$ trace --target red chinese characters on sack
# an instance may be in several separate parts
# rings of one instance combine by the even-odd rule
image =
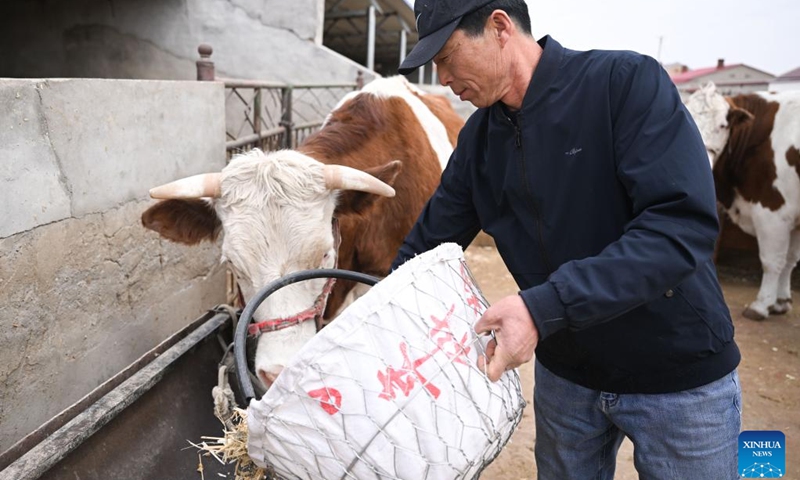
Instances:
[[[439,319],[433,315],[430,317],[434,324],[430,332],[430,338],[435,341],[439,351],[441,351],[449,358],[455,362],[467,365],[466,356],[469,352],[471,347],[468,346],[468,337],[466,331],[458,342],[450,329],[450,319],[454,311],[455,305],[452,305],[443,319]]]
[[[434,315],[429,316],[434,325],[429,332],[429,337],[436,345],[432,351],[413,361],[408,354],[408,345],[404,342],[399,343],[399,349],[403,359],[403,367],[397,368],[390,366],[384,371],[377,371],[377,377],[383,388],[378,397],[388,400],[396,398],[400,393],[407,398],[418,383],[424,387],[436,400],[442,391],[426,379],[420,371],[420,367],[428,360],[438,352],[442,352],[455,363],[467,365],[467,355],[471,350],[468,339],[468,334],[464,333],[459,341],[450,329],[450,321],[455,309],[455,303],[441,319]]]
[[[337,390],[332,388],[325,387],[313,390],[308,392],[309,397],[313,398],[318,400],[322,409],[330,415],[333,415],[339,412],[342,402],[342,394]]]
[[[429,383],[419,371],[418,368],[434,354],[430,353],[417,360],[411,361],[408,355],[406,343],[401,342],[399,346],[403,359],[403,366],[398,369],[388,366],[385,372],[379,371],[377,375],[379,380],[383,386],[383,390],[379,395],[379,397],[387,400],[396,398],[396,394],[395,389],[398,388],[404,396],[408,397],[415,385],[417,381],[427,389],[434,398],[438,398],[440,391],[437,387]]]

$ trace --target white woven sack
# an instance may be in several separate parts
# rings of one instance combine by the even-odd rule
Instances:
[[[476,336],[472,327],[485,310],[487,304],[465,264],[460,246],[446,243],[405,263],[354,303],[302,348],[260,401],[253,400],[248,408],[249,456],[262,467],[271,466],[280,477],[305,479],[374,478],[419,480],[476,478],[484,467],[497,456],[519,422],[525,405],[517,371],[508,371],[494,384],[475,365],[489,339]]]

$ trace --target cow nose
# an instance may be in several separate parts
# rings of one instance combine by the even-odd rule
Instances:
[[[257,373],[259,378],[268,390],[272,385],[283,370],[283,365],[272,365],[264,369],[259,369]]]

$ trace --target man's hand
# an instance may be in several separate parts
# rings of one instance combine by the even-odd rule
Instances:
[[[532,359],[538,340],[538,331],[529,312],[521,296],[515,294],[505,297],[488,308],[481,318],[475,325],[475,330],[478,335],[494,331],[496,337],[488,343],[486,351],[486,359],[481,355],[478,359],[478,367],[485,371],[487,375],[492,382],[499,380],[504,371],[518,367]]]

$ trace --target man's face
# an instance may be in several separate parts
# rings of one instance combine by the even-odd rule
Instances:
[[[449,87],[461,100],[470,102],[478,108],[487,107],[499,101],[504,90],[508,75],[501,67],[503,59],[503,51],[489,29],[485,29],[483,35],[476,37],[471,37],[458,28],[451,36],[441,50],[434,58],[440,83]]]

